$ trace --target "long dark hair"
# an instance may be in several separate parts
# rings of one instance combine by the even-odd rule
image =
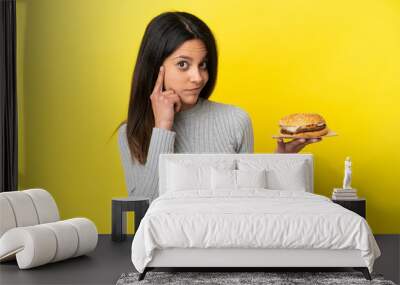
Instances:
[[[125,123],[127,123],[126,133],[132,160],[136,159],[140,164],[146,163],[152,130],[155,124],[153,111],[151,105],[150,96],[153,90],[158,74],[159,70],[165,59],[186,41],[193,39],[200,39],[206,47],[207,51],[207,63],[209,78],[199,96],[208,100],[215,86],[217,75],[218,56],[215,38],[209,28],[202,20],[191,14],[184,12],[166,12],[157,16],[151,20],[146,29],[141,44],[134,69],[131,87],[131,92],[127,120],[121,123],[119,127]]]

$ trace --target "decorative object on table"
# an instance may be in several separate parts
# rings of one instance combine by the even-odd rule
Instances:
[[[126,239],[126,211],[134,211],[135,215],[135,232],[138,227],[148,208],[149,207],[150,199],[146,197],[139,197],[131,196],[133,197],[119,198],[112,198],[112,241],[122,241]]]
[[[51,194],[45,190],[41,189],[30,189],[23,191],[16,191],[0,193],[0,214],[1,218],[0,229],[0,261],[7,261],[16,259],[20,269],[26,269],[83,255],[94,250],[96,247],[98,239],[98,233],[95,225],[91,220],[84,218],[76,218],[60,221],[58,208]]]
[[[344,173],[343,184],[343,188],[334,188],[333,194],[332,195],[332,199],[337,200],[357,200],[358,198],[357,194],[357,190],[351,187],[352,173],[352,164],[351,159],[348,155],[344,163]]]
[[[352,163],[350,157],[346,157],[345,164],[344,174],[343,185],[343,189],[352,189],[351,185],[352,171]]]
[[[244,285],[259,284],[271,285],[280,284],[294,285],[297,284],[351,284],[355,285],[368,284],[391,285],[396,285],[392,281],[384,279],[382,275],[372,274],[373,281],[365,280],[361,272],[281,272],[277,269],[278,272],[149,272],[147,278],[138,282],[138,277],[139,273],[132,272],[122,274],[115,285],[126,285],[153,284],[162,285],[193,284],[211,284],[215,285],[236,284]]]
[[[282,117],[279,122],[280,134],[278,135],[274,135],[273,138],[315,138],[335,136],[337,135],[336,132],[330,130],[327,126],[325,119],[321,115],[314,113],[296,113]]]
[[[356,213],[364,218],[366,218],[366,199],[364,198],[359,198],[355,199],[332,199],[333,202],[342,206],[343,207]]]

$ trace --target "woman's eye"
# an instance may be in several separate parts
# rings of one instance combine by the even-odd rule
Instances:
[[[178,67],[179,67],[183,69],[186,69],[188,67],[188,63],[185,61],[180,61],[179,63],[178,61],[178,65],[177,63]]]
[[[207,62],[203,62],[201,65],[202,70],[203,69],[207,69]]]

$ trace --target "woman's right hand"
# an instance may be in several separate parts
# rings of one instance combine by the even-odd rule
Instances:
[[[161,66],[155,86],[152,93],[150,97],[153,112],[155,120],[155,128],[162,128],[170,130],[173,125],[175,112],[179,112],[182,104],[180,99],[178,95],[172,90],[163,91],[164,77],[165,73],[164,66]]]

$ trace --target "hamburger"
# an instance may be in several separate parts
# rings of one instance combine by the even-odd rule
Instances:
[[[280,128],[280,133],[285,136],[289,135],[294,138],[317,138],[328,134],[329,130],[324,119],[321,115],[314,113],[297,113],[288,115],[280,119],[279,124]]]

